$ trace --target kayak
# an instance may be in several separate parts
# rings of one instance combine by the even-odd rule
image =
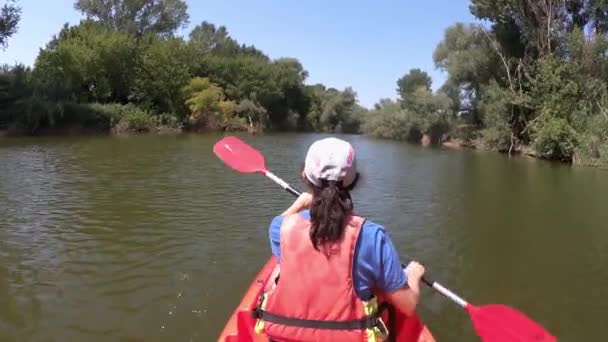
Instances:
[[[252,315],[252,313],[259,301],[259,297],[263,292],[267,282],[271,279],[274,279],[273,274],[276,271],[277,261],[273,255],[262,268],[253,280],[237,308],[233,312],[222,331],[218,340],[221,342],[256,342],[269,341],[264,336],[258,335],[254,332],[255,320]],[[408,317],[397,311],[395,321],[393,325],[395,329],[389,333],[395,337],[394,341],[399,342],[434,342],[436,341],[429,330],[420,319],[417,314],[413,317]]]

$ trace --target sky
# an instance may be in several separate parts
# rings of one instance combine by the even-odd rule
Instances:
[[[323,83],[327,86],[341,89],[350,86],[356,91],[360,104],[369,108],[381,98],[396,98],[396,81],[412,68],[419,68],[431,74],[434,89],[440,88],[447,75],[435,68],[432,58],[433,51],[442,38],[446,28],[457,22],[471,22],[475,20],[470,13],[468,0],[249,0],[186,0],[189,6],[190,24],[178,33],[186,37],[192,28],[203,21],[226,26],[231,36],[241,43],[256,46],[272,58],[287,57],[296,57],[308,72],[307,84]],[[32,66],[40,49],[60,30],[64,23],[77,24],[82,16],[73,8],[74,0],[17,0],[23,11],[18,33],[9,40],[9,47],[4,51],[0,51],[0,64],[13,64],[17,62]]]

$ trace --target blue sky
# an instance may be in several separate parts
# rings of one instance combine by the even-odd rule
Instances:
[[[190,25],[180,34],[187,35],[191,28],[204,20],[227,27],[232,37],[241,43],[252,44],[264,51],[272,58],[285,57],[297,57],[309,73],[308,84],[320,83],[341,89],[350,85],[354,88],[362,105],[370,107],[378,100],[385,97],[396,98],[396,80],[411,68],[418,67],[428,72],[433,78],[434,88],[438,88],[445,79],[445,75],[435,68],[432,59],[433,50],[442,37],[445,29],[457,21],[466,22],[475,21],[468,10],[469,0],[355,0],[189,0]],[[32,66],[38,52],[65,23],[77,24],[82,16],[73,9],[74,0],[19,0],[23,13],[19,32],[9,40],[9,47],[4,51],[0,51],[0,63],[21,62]]]

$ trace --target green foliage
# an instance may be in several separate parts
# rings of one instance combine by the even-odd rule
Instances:
[[[433,57],[436,66],[449,74],[450,80],[455,84],[459,84],[468,85],[474,87],[481,83],[485,83],[492,77],[492,73],[496,71],[497,57],[493,51],[487,40],[483,37],[483,33],[480,28],[472,24],[456,23],[445,31],[444,39],[439,43],[434,52]]]
[[[419,69],[413,69],[396,81],[398,86],[397,91],[401,98],[405,104],[413,94],[420,88],[422,88],[427,91],[431,89],[432,81],[429,75],[425,72]]]
[[[536,103],[538,112],[542,115],[544,113],[547,115],[567,119],[572,116],[576,116],[576,112],[581,109],[581,101],[585,100],[584,90],[579,81],[577,64],[571,63],[551,56],[540,61],[536,77],[532,83],[532,97]]]
[[[190,120],[194,122],[196,126],[216,129],[229,130],[233,130],[245,127],[245,121],[241,118],[235,117],[235,111],[236,103],[226,100],[222,89],[207,78],[196,77],[190,81],[188,85],[183,88],[184,97],[188,99],[185,102],[191,113]]]
[[[530,144],[539,157],[583,164],[602,164],[607,137],[604,112],[608,83],[608,39],[605,34],[608,27],[608,1],[597,0],[560,1],[556,0],[471,0],[471,12],[479,19],[488,21],[490,26],[456,24],[448,29],[434,52],[435,65],[448,73],[448,78],[442,89],[451,99],[460,120],[464,120],[466,127],[478,127],[483,146],[501,151],[520,151]],[[470,139],[476,139],[477,134],[470,134]]]
[[[92,103],[90,104],[82,105],[80,109],[83,112],[88,112],[92,113],[97,119],[100,125],[108,129],[113,127],[118,124],[128,111],[132,111],[136,109],[136,107],[130,104],[129,105],[125,105],[114,103],[103,104],[97,103]]]
[[[203,54],[194,67],[194,76],[206,77],[224,89],[227,98],[237,102],[247,99],[251,99],[258,103],[268,112],[269,126],[275,129],[286,129],[303,128],[303,120],[307,114],[309,102],[305,92],[304,81],[308,74],[297,60],[289,58],[283,58],[272,61],[266,56],[252,47],[241,47],[235,52],[229,52],[225,47],[216,52],[212,49],[211,53]],[[197,41],[212,41],[220,38],[209,36],[203,38],[191,39],[190,44],[194,50],[200,49],[200,45]],[[201,28],[197,34],[213,35],[213,27],[205,30]]]
[[[593,117],[589,122],[588,131],[579,136],[578,143],[573,158],[573,162],[577,164],[602,167],[603,168],[608,168],[608,115],[606,111]]]
[[[312,92],[304,84],[308,74],[299,61],[293,58],[271,59],[253,46],[241,45],[230,36],[226,27],[203,22],[192,30],[186,42],[172,34],[187,21],[186,4],[180,0],[78,0],[74,6],[88,18],[75,26],[65,25],[40,53],[23,95],[16,95],[20,91],[18,87],[10,90],[11,103],[48,103],[49,108],[62,108],[67,103],[132,104],[153,116],[160,123],[178,126],[189,121],[196,126],[220,129],[274,129],[279,130],[316,129],[335,132],[358,132],[362,114],[365,110],[357,105],[356,95],[353,90]],[[193,78],[207,79],[213,86],[186,94],[181,90],[189,85]],[[39,121],[43,126],[51,123],[56,115],[50,110],[41,112]],[[0,120],[0,124],[12,122],[15,118],[4,115]],[[220,105],[220,109],[203,105],[206,101]]]
[[[164,39],[152,37],[143,50],[136,68],[133,83],[133,98],[144,106],[151,108],[155,111],[174,113],[179,119],[184,118],[187,113],[182,95],[181,90],[191,80],[190,65],[191,52],[185,42],[179,38],[169,38]]]
[[[0,10],[0,48],[5,49],[8,44],[8,39],[17,32],[19,22],[21,18],[21,8],[15,4],[15,0],[7,0],[4,4]]]
[[[261,131],[265,129],[268,122],[268,114],[266,109],[258,103],[252,100],[248,99],[244,99],[234,107],[234,112],[237,116],[241,118],[246,119],[250,126],[256,131]]]
[[[0,77],[0,127],[33,132],[45,123],[53,124],[63,111],[63,107],[59,104],[50,102],[35,96],[35,86],[31,69],[21,65],[10,67],[6,65],[1,68]]]
[[[374,110],[370,111],[366,113],[362,129],[363,132],[374,137],[407,141],[414,143],[419,143],[422,136],[422,125],[419,121],[419,117],[405,109],[403,109],[400,103],[385,99],[376,104]]]
[[[307,95],[310,99],[309,107],[310,109],[306,119],[306,126],[315,131],[332,132],[359,133],[361,123],[365,110],[357,105],[356,100],[357,95],[352,88],[348,87],[342,92],[334,88],[327,89],[321,84],[306,87]]]
[[[148,132],[152,130],[159,124],[159,120],[155,117],[151,115],[143,110],[137,107],[133,106],[125,106],[122,111],[122,117],[114,129],[120,132]]]
[[[420,143],[423,135],[427,135],[431,143],[436,144],[440,143],[445,135],[451,130],[451,120],[453,116],[454,100],[446,93],[442,91],[435,94],[431,91],[431,79],[427,74],[419,69],[413,69],[397,81],[402,101],[396,103],[389,100],[382,100],[376,105],[374,110],[362,116],[363,123],[362,131],[373,136],[403,140]]]
[[[534,140],[533,146],[541,158],[566,161],[571,162],[574,151],[577,144],[577,133],[568,123],[566,119],[549,114],[542,115],[535,123],[533,136]]]
[[[537,117],[532,127],[533,145],[539,156],[549,159],[561,160],[571,162],[581,137],[586,137],[587,141],[594,140],[593,136],[589,136],[589,122],[597,108],[593,103],[606,94],[605,83],[585,75],[580,64],[551,56],[540,61],[536,77],[533,81],[532,96],[535,100]]]
[[[97,21],[106,27],[111,30],[127,32],[131,34],[142,35],[149,33],[168,36],[175,32],[177,29],[185,27],[188,22],[187,4],[181,0],[77,0],[74,6],[76,10],[80,11],[88,18]]]
[[[505,152],[511,148],[512,133],[510,124],[512,107],[510,105],[510,100],[511,94],[508,90],[501,87],[497,82],[493,81],[487,86],[479,103],[478,108],[485,126],[481,132],[482,142],[485,148]]]
[[[71,101],[82,102],[126,102],[130,94],[134,76],[134,69],[137,62],[137,47],[135,39],[126,34],[115,31],[111,31],[91,22],[83,22],[82,24],[72,27],[65,26],[59,34],[40,52],[35,65],[35,76],[50,97],[67,99]]]
[[[198,53],[205,54],[212,54],[226,56],[235,56],[239,51],[239,45],[235,40],[231,38],[225,26],[220,26],[216,28],[214,24],[204,21],[201,24],[196,26],[191,32],[189,36],[189,43],[196,49]]]
[[[483,96],[484,88],[493,78],[502,79],[501,72],[501,65],[498,57],[484,33],[483,28],[470,24],[457,23],[446,30],[444,38],[435,49],[433,57],[436,67],[448,73],[448,79],[442,88],[446,87],[454,104],[453,111],[458,112],[464,112],[468,123],[480,126],[482,122],[479,116],[479,102]]]

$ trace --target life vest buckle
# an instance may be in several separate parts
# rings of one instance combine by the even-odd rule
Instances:
[[[389,331],[387,327],[383,321],[380,317],[377,317],[375,326],[380,330],[381,334],[385,337],[389,336]]]

